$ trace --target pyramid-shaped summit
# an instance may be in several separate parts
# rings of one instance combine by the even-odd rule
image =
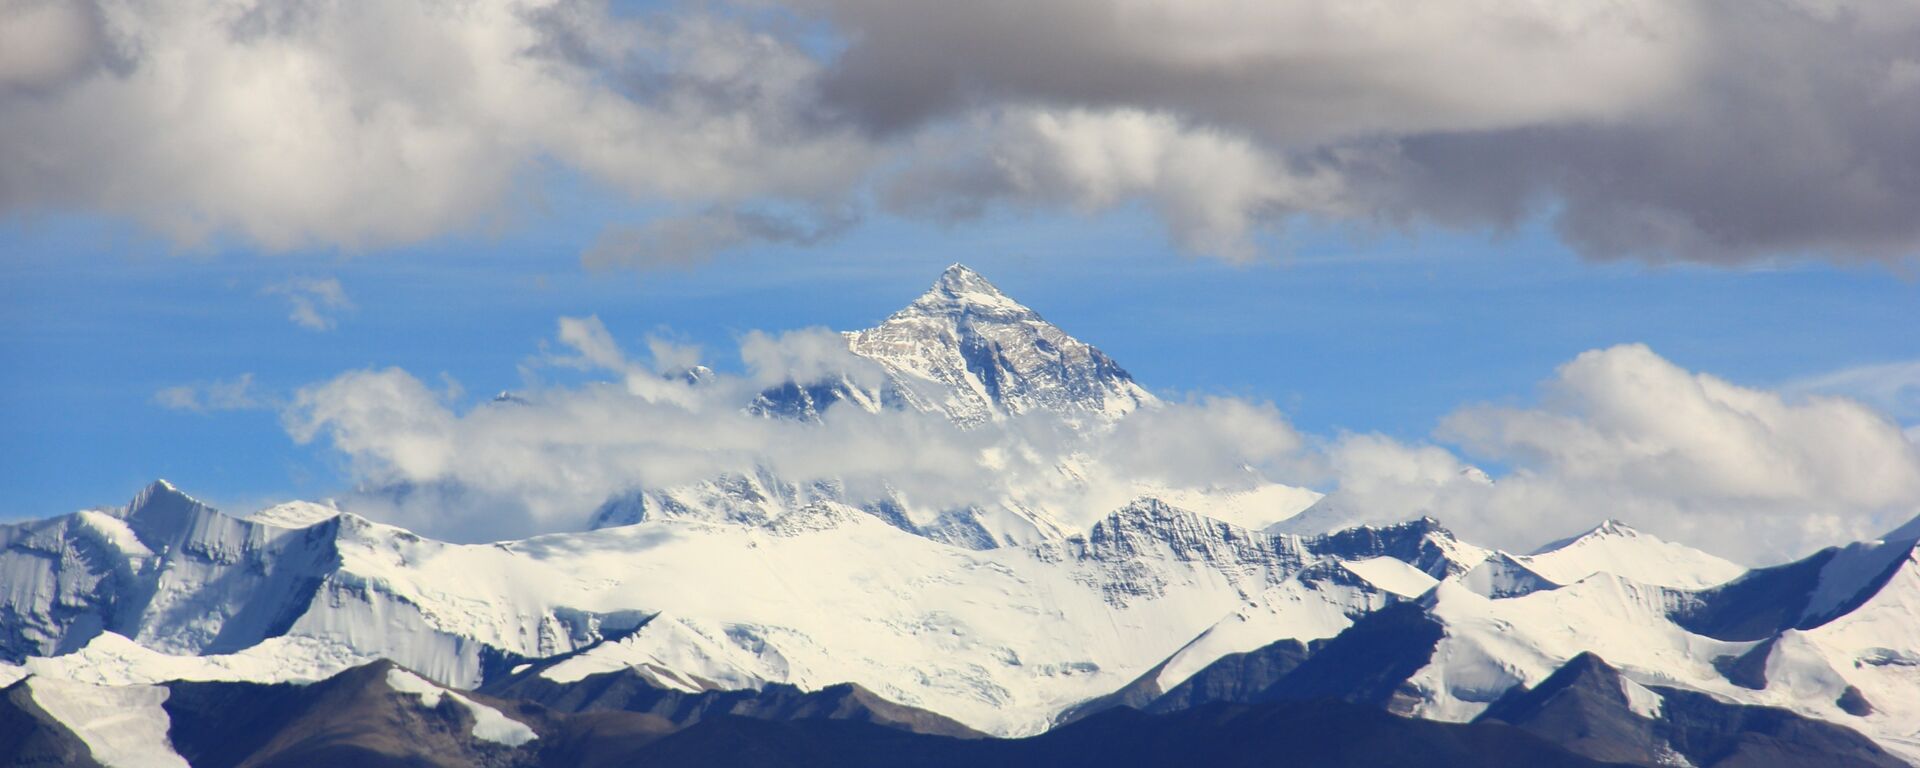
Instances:
[[[928,291],[894,316],[898,318],[903,315],[968,313],[1010,316],[1035,315],[1032,310],[1007,296],[982,276],[967,266],[956,263],[948,267]]]
[[[860,383],[871,378],[849,375],[811,382],[788,382],[763,392],[750,409],[763,415],[814,420],[831,407],[856,407],[872,412],[892,407],[942,414],[965,426],[976,426],[1024,414],[1050,412],[1078,420],[1108,422],[1157,401],[1111,358],[1053,325],[963,264],[948,266],[926,292],[874,328],[845,333],[851,352],[876,364],[886,375],[881,387]]]
[[[1100,350],[1065,333],[964,265],[955,264],[947,268],[926,293],[876,327],[847,334],[852,351],[883,366],[899,400],[918,409],[944,414],[962,424],[975,425],[1028,413],[1049,412],[1108,421],[1156,401],[1128,373]]]

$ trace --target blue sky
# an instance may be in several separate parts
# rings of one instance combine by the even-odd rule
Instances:
[[[734,341],[746,330],[869,326],[920,293],[946,263],[966,262],[1067,330],[1102,347],[1160,395],[1225,394],[1274,402],[1306,432],[1377,431],[1412,441],[1426,438],[1438,419],[1463,403],[1527,403],[1556,367],[1584,350],[1640,341],[1684,367],[1767,388],[1862,365],[1920,359],[1920,284],[1889,269],[1803,262],[1762,269],[1581,261],[1539,225],[1497,236],[1432,232],[1360,235],[1335,229],[1300,233],[1269,244],[1276,253],[1242,266],[1184,256],[1138,212],[1122,210],[1098,216],[1003,216],[960,229],[894,219],[875,221],[830,246],[757,248],[689,267],[640,271],[587,271],[577,261],[593,230],[557,216],[497,236],[459,236],[387,251],[260,254],[245,248],[185,252],[123,223],[83,216],[10,222],[0,233],[6,328],[0,397],[6,516],[36,517],[119,500],[161,475],[236,509],[336,492],[348,481],[341,459],[323,447],[294,445],[271,408],[200,413],[165,408],[154,399],[160,389],[254,376],[254,394],[271,400],[349,369],[400,366],[427,381],[444,374],[464,388],[463,405],[521,385],[520,367],[552,338],[557,317],[596,314],[628,345],[651,333],[702,346],[710,366],[738,369]],[[291,278],[335,277],[353,303],[331,330],[312,331],[290,320],[287,298],[264,291]]]

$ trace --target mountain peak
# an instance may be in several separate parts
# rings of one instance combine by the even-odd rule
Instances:
[[[944,314],[964,313],[989,315],[1022,316],[1032,315],[1033,311],[1007,296],[977,272],[962,264],[956,263],[946,268],[929,290],[910,305],[905,312]]]
[[[1004,296],[999,290],[976,271],[959,262],[948,266],[942,273],[933,286],[932,290],[955,294],[964,294],[971,293],[992,296]]]
[[[1641,532],[1616,520],[1608,520],[1579,535],[1551,543],[1529,555],[1517,558],[1530,569],[1558,584],[1572,584],[1594,573],[1606,572],[1645,584],[1686,589],[1697,589],[1722,583],[1745,572],[1745,568],[1703,551]]]
[[[157,479],[144,488],[123,508],[118,512],[120,517],[130,519],[135,517],[155,515],[163,510],[185,507],[194,507],[205,506],[202,502],[179,490],[175,485],[164,479]]]
[[[116,516],[126,521],[141,541],[152,548],[172,541],[183,533],[196,518],[213,513],[213,509],[199,500],[181,491],[163,478],[145,487],[123,508],[116,510]]]
[[[1629,539],[1641,537],[1640,532],[1617,519],[1610,518],[1579,534],[1549,543],[1535,550],[1533,554],[1540,555],[1558,551],[1585,542],[1612,539]]]
[[[1025,413],[1044,411],[1111,420],[1156,401],[1153,396],[1134,383],[1129,374],[1099,350],[1071,336],[1000,291],[971,268],[956,263],[945,270],[926,293],[876,327],[847,334],[852,352],[879,363],[891,376],[894,396],[912,407],[944,414],[966,427]]]
[[[1617,519],[1610,518],[1604,521],[1592,530],[1588,535],[1604,535],[1633,537],[1639,535],[1638,531]]]

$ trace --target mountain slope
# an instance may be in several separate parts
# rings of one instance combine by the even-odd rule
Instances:
[[[301,529],[236,520],[200,506],[177,516],[181,545],[164,547],[146,603],[170,608],[139,612],[69,656],[30,659],[25,670],[98,682],[313,679],[374,658],[388,658],[442,683],[471,688],[523,661],[572,654],[539,672],[559,683],[630,668],[653,670],[660,684],[686,692],[791,685],[810,691],[850,682],[886,701],[937,712],[975,729],[1002,734],[1035,733],[1071,704],[1114,690],[1184,649],[1174,667],[1187,670],[1282,637],[1325,638],[1391,598],[1406,578],[1427,578],[1414,566],[1374,555],[1348,565],[1296,537],[1269,537],[1145,498],[1113,512],[1085,533],[1028,546],[972,552],[913,535],[860,510],[828,502],[812,504],[757,526],[666,521],[487,545],[448,545],[342,512]],[[194,567],[239,569],[225,578],[173,578],[172,558]],[[1243,613],[1255,621],[1230,632],[1221,618]],[[217,638],[250,638],[251,644],[227,654]],[[19,623],[39,627],[62,615],[50,610]],[[155,649],[212,656],[158,656]],[[1394,576],[1387,588],[1368,580]]]
[[[1726,703],[1701,693],[1636,683],[1593,654],[1580,654],[1535,687],[1513,691],[1490,706],[1475,722],[1503,722],[1516,725],[1577,753],[1600,760],[1660,765],[1690,765],[1702,768],[1739,765],[1820,768],[1898,768],[1906,764],[1849,729],[1805,718],[1784,710]]]
[[[1611,573],[1640,583],[1686,589],[1699,589],[1724,583],[1744,573],[1746,569],[1723,559],[1684,545],[1667,542],[1613,520],[1609,520],[1580,535],[1549,544],[1532,554],[1515,558],[1518,562],[1539,575],[1561,584],[1571,584],[1599,572]]]
[[[178,682],[169,684],[165,706],[173,745],[193,766],[297,766],[301,765],[432,766],[531,765],[522,747],[536,743],[539,737],[530,726],[513,716],[527,717],[511,706],[507,713],[486,702],[440,688],[391,663],[383,661],[346,670],[326,680],[306,685],[215,682]]]
[[[161,480],[142,491],[126,507],[108,511],[85,511],[49,520],[0,526],[0,632],[0,658],[14,660],[75,650],[104,630],[118,632],[151,647],[175,653],[216,653],[241,649],[284,631],[312,597],[320,574],[334,567],[331,521],[305,529],[291,529],[224,516]]]
[[[653,671],[630,668],[592,675],[562,684],[531,671],[484,686],[481,691],[493,697],[534,702],[558,712],[626,711],[654,715],[681,727],[716,716],[739,716],[776,720],[829,719],[868,722],[917,733],[972,738],[981,734],[944,716],[890,702],[855,684],[844,683],[809,692],[784,684],[770,684],[758,690],[709,689],[690,693],[657,684]]]
[[[674,734],[636,754],[631,765],[670,768],[717,765],[874,767],[907,765],[931,767],[994,766],[1068,768],[1125,768],[1178,765],[1239,766],[1308,765],[1324,768],[1388,768],[1416,763],[1426,768],[1586,768],[1603,764],[1564,751],[1524,731],[1499,724],[1446,724],[1402,719],[1371,709],[1331,701],[1300,704],[1216,705],[1156,717],[1123,709],[1100,715],[1027,739],[962,741],[890,731],[863,724],[837,721],[772,722],[738,718],[715,719]]]
[[[102,764],[93,758],[91,749],[85,739],[35,701],[35,693],[26,681],[18,681],[0,691],[0,766],[74,766],[78,768],[98,768]],[[162,760],[165,756],[156,752],[155,757]]]

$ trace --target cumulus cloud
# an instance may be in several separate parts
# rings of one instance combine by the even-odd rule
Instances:
[[[1232,480],[1250,466],[1268,470],[1290,477],[1302,476],[1307,445],[1305,439],[1273,404],[1222,397],[1205,397],[1182,403],[1168,403],[1131,414],[1110,432],[1099,435],[1088,450],[1103,470],[1124,477],[1177,487],[1205,487]]]
[[[349,298],[340,282],[335,278],[296,278],[266,286],[262,291],[263,294],[283,297],[289,305],[289,320],[303,328],[315,331],[327,331],[336,327],[338,314],[352,310],[356,307]]]
[[[914,0],[747,0],[617,12],[594,0],[303,3],[232,6],[207,0],[9,0],[0,14],[0,211],[89,210],[134,218],[186,245],[230,234],[273,249],[320,245],[372,249],[511,221],[549,170],[575,174],[663,213],[651,222],[610,225],[582,256],[592,266],[683,264],[756,243],[817,244],[858,224],[871,200],[893,212],[952,220],[992,208],[1092,211],[1143,204],[1185,250],[1239,260],[1258,255],[1259,235],[1302,215],[1374,226],[1504,227],[1546,215],[1569,244],[1590,257],[1739,263],[1782,257],[1901,261],[1920,248],[1920,62],[1920,8],[1904,0],[1661,0],[1538,2],[1079,0],[1032,4]]]
[[[157,391],[153,398],[156,403],[168,409],[205,413],[218,411],[251,410],[271,407],[271,400],[253,389],[253,373],[245,373],[232,379],[171,386]]]
[[[274,250],[315,245],[374,249],[510,219],[516,181],[550,163],[649,201],[706,205],[759,196],[802,199],[838,191],[863,165],[869,145],[810,116],[807,84],[819,65],[792,42],[765,33],[728,14],[696,12],[615,19],[602,3],[535,0],[233,4],[203,0],[141,2],[12,0],[0,6],[0,30],[33,41],[0,57],[0,147],[0,205],[10,211],[85,209],[130,216],[189,246],[229,233]]]
[[[1428,222],[1461,227],[1504,226],[1549,209],[1566,240],[1590,256],[1731,262],[1806,252],[1837,259],[1902,259],[1920,249],[1920,226],[1904,213],[1920,206],[1916,169],[1920,89],[1911,73],[1920,41],[1920,9],[1898,0],[1514,3],[1496,0],[1440,4],[1378,0],[1358,3],[1116,0],[1069,0],[1039,9],[996,2],[959,4],[817,0],[854,40],[826,78],[828,97],[877,132],[905,132],[1005,106],[1098,115],[1109,123],[1145,113],[1242,144],[1261,159],[1238,174],[1284,190],[1301,177],[1317,179],[1307,210],[1364,222]],[[1243,239],[1251,228],[1302,212],[1269,192],[1225,200],[1242,221],[1218,227]],[[1234,256],[1246,247],[1217,234],[1188,246]],[[1179,234],[1182,198],[1149,198]],[[1031,139],[1011,132],[992,156],[1016,155]],[[980,193],[981,176],[950,176],[961,195]]]
[[[1556,370],[1532,405],[1470,405],[1443,418],[1431,443],[1412,443],[1376,434],[1303,435],[1271,404],[1218,397],[1163,402],[1101,429],[1040,412],[970,429],[919,411],[831,408],[818,423],[759,417],[742,407],[766,387],[786,381],[850,380],[871,388],[887,373],[848,351],[844,336],[820,328],[740,337],[744,374],[683,375],[698,359],[692,350],[653,339],[650,364],[633,359],[598,318],[563,318],[545,362],[586,371],[583,384],[531,386],[512,400],[464,408],[402,369],[352,371],[301,389],[281,414],[286,430],[299,443],[321,442],[345,457],[362,491],[359,510],[438,536],[470,540],[576,528],[608,497],[637,488],[665,488],[763,468],[791,482],[835,481],[857,502],[897,492],[932,510],[1015,499],[1054,515],[1069,528],[1089,524],[1145,489],[1246,489],[1266,478],[1330,491],[1298,524],[1316,530],[1434,515],[1471,541],[1523,551],[1611,518],[1745,562],[1777,561],[1835,543],[1874,537],[1920,515],[1920,448],[1882,413],[1848,397],[1760,390],[1684,369],[1638,344],[1585,352]],[[204,405],[218,400],[197,391],[178,402]],[[1475,464],[1500,468],[1492,477]]]
[[[1610,518],[1748,562],[1780,560],[1839,542],[1875,537],[1920,514],[1920,452],[1887,417],[1854,400],[1824,396],[1791,398],[1682,369],[1639,344],[1586,352],[1560,368],[1534,407],[1469,406],[1445,418],[1435,436],[1460,447],[1468,457],[1509,466],[1512,470],[1488,483],[1452,453],[1436,446],[1411,446],[1377,436],[1350,436],[1330,450],[1339,486],[1328,502],[1357,520],[1431,514],[1478,540],[1522,549]]]
[[[739,351],[741,360],[747,367],[755,386],[766,387],[790,381],[809,382],[833,380],[844,376],[863,387],[876,388],[885,383],[885,373],[872,361],[852,353],[845,336],[822,326],[772,334],[756,330],[748,332],[740,340]]]
[[[942,131],[926,141],[926,147],[884,183],[882,202],[896,212],[951,221],[976,217],[996,206],[1057,207],[1091,213],[1138,201],[1157,212],[1175,240],[1190,251],[1243,262],[1258,255],[1250,236],[1263,220],[1276,220],[1293,213],[1344,214],[1340,179],[1319,169],[1291,166],[1244,136],[1189,122],[1174,113],[1125,108],[1109,110],[1020,108],[1005,110],[967,125],[964,131]]]

